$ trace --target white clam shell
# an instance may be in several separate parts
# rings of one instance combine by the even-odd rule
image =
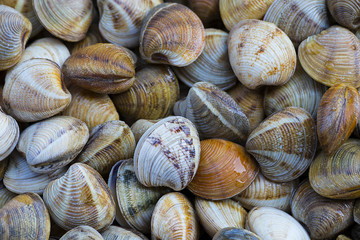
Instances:
[[[15,147],[17,143],[19,138],[20,132],[18,124],[16,120],[10,116],[4,113],[0,107],[0,161],[4,160],[7,156],[9,156]]]

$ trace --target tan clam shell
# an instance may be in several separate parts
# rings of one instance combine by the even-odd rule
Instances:
[[[89,226],[83,225],[84,226],[79,226],[74,228],[70,230],[59,239],[60,240],[104,240],[104,239],[100,233],[93,228]]]
[[[30,21],[17,11],[10,7],[4,5],[0,5],[0,23],[1,21],[0,30],[0,53],[1,51],[0,60],[0,71],[8,69],[16,64],[20,59],[25,47],[26,43],[29,39],[32,28]]]
[[[210,25],[211,23],[216,21],[220,19],[219,2],[219,0],[192,0],[187,2],[190,9],[196,13],[202,21],[204,25]]]
[[[105,41],[101,35],[99,30],[97,24],[93,23],[90,27],[84,39],[83,39],[75,44],[71,50],[71,54],[73,54],[75,53],[79,50],[85,47],[99,43],[103,43]]]
[[[233,227],[244,228],[245,224],[245,218],[247,213],[245,209],[238,203],[230,199],[223,200],[219,201],[211,201],[203,199],[197,197],[194,204],[197,213],[199,217],[200,222],[209,236],[212,237],[219,231],[224,228],[229,227]]]
[[[294,180],[304,173],[310,165],[314,157],[317,145],[315,127],[315,123],[310,114],[301,108],[293,107],[289,107],[272,115],[263,121],[250,135],[246,144],[246,150],[255,157],[260,166],[263,175],[273,181],[278,182],[285,182]]]
[[[357,30],[360,26],[360,20],[359,22],[360,14],[360,2],[356,0],[328,0],[327,3],[328,8],[333,18],[341,25],[351,30]]]
[[[205,32],[203,24],[197,15],[188,8],[181,4],[173,3],[163,3],[153,8],[144,20],[140,35],[140,53],[142,58],[148,62],[153,63],[159,63],[182,67],[188,65],[196,60],[203,50],[205,43]]]
[[[63,229],[68,230],[81,225],[88,225],[99,231],[105,230],[113,221],[115,217],[115,202],[107,185],[100,175],[92,168],[86,164],[76,163],[71,165],[65,175],[60,178],[49,183],[44,192],[44,200],[49,211],[53,221]]]
[[[233,70],[240,82],[250,89],[254,89],[263,85],[281,85],[287,82],[294,73],[296,65],[296,54],[294,46],[288,36],[274,24],[259,20],[252,19],[248,20],[243,20],[233,27],[229,34],[228,43],[229,59]]]
[[[47,209],[43,201],[40,196],[34,193],[28,193],[20,195],[13,198],[0,209],[0,225],[1,239],[5,240],[12,239],[21,239],[25,236],[31,239],[48,239],[50,234],[50,217]]]
[[[110,226],[109,228],[102,232],[102,237],[103,235],[104,240],[129,240],[127,239],[136,240],[142,240],[146,238],[143,238],[130,231],[120,227],[114,226]]]
[[[0,209],[8,202],[13,198],[16,196],[18,195],[8,190],[3,183],[2,179],[0,182]]]
[[[135,139],[136,143],[137,143],[143,134],[152,126],[156,123],[162,119],[154,120],[140,119],[133,123],[131,127],[131,131],[133,132]]]
[[[17,147],[17,150],[26,157],[26,160],[32,170],[39,173],[45,173],[53,171],[62,167],[70,163],[80,152],[85,145],[89,137],[89,132],[85,123],[78,119],[67,116],[57,116],[34,124],[25,129],[21,134]]]
[[[33,4],[36,14],[40,21],[43,26],[52,34],[57,37],[66,41],[75,42],[79,41],[85,37],[87,31],[90,26],[92,20],[93,14],[93,5],[91,0],[79,0],[75,1],[69,0],[34,0]]]
[[[301,43],[298,49],[298,56],[301,64],[305,71],[315,80],[325,85],[330,86],[342,83],[353,86],[356,88],[360,87],[360,68],[359,64],[360,58],[360,41],[351,31],[339,26],[333,26],[316,35],[309,37]]]
[[[337,240],[352,240],[352,239],[342,234],[340,235],[338,235],[336,239]]]
[[[3,93],[3,98],[6,109],[6,111],[17,119],[21,121],[31,122],[41,120],[55,115],[63,110],[71,102],[71,96],[64,84],[59,66],[54,62],[50,60],[37,58],[28,60],[19,64],[11,70],[7,72]]]
[[[7,156],[9,156],[15,147],[19,139],[20,131],[19,126],[16,120],[2,111],[1,106],[0,109],[0,158],[0,162],[4,160]]]
[[[185,188],[193,178],[198,168],[200,159],[200,142],[196,128],[189,120],[183,117],[168,117],[158,122],[148,129],[140,139],[136,147],[134,155],[134,169],[139,182],[146,186],[166,186],[171,188],[177,192]]]

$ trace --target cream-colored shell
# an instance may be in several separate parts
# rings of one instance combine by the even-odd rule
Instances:
[[[4,160],[7,156],[9,156],[15,147],[18,141],[20,133],[19,126],[16,120],[2,111],[1,106],[0,108],[0,161]]]
[[[104,240],[104,239],[100,233],[93,228],[89,226],[85,225],[83,225],[74,228],[65,233],[59,240]]]
[[[154,120],[140,119],[133,123],[131,127],[131,131],[133,132],[135,139],[136,142],[138,142],[142,135],[152,126],[157,122],[161,120],[162,119]]]

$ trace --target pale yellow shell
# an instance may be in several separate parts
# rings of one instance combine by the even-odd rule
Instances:
[[[2,111],[1,106],[0,108],[0,157],[0,161],[4,160],[7,156],[9,156],[15,147],[18,141],[20,133],[20,130],[17,121],[13,118]]]

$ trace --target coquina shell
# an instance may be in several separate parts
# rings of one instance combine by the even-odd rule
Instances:
[[[327,3],[328,8],[333,18],[341,25],[351,30],[355,30],[359,29],[360,25],[360,20],[359,22],[360,14],[360,2],[356,0],[342,0],[344,1],[336,0],[328,0]]]
[[[74,228],[70,230],[59,239],[60,240],[103,240],[103,238],[101,234],[93,228],[89,226],[83,225],[84,226],[79,226]]]
[[[17,143],[19,138],[20,132],[19,126],[16,120],[10,116],[3,112],[3,111],[0,106],[0,158],[0,162],[10,155]]]

